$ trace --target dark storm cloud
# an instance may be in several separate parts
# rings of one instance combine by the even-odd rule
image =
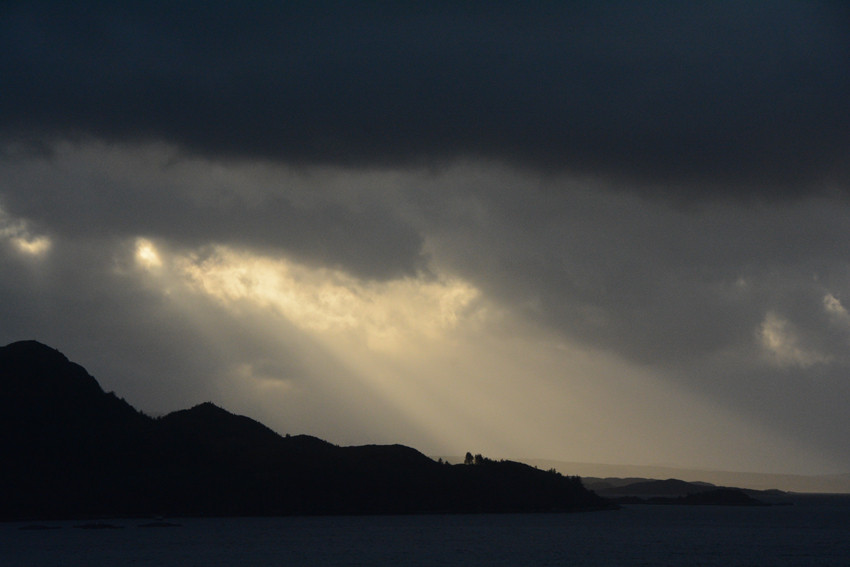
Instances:
[[[438,4],[418,7],[384,3],[279,3],[240,5],[225,2],[112,4],[23,2],[4,4],[0,27],[0,71],[5,79],[0,105],[4,137],[28,143],[55,137],[95,136],[109,140],[164,140],[207,155],[272,158],[289,162],[351,165],[432,164],[457,158],[497,159],[521,165],[629,180],[631,185],[679,188],[683,185],[716,191],[796,192],[846,179],[850,133],[850,19],[842,3],[747,2],[743,3],[654,4],[619,2],[528,5],[512,3]]]

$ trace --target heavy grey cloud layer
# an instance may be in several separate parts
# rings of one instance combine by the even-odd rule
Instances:
[[[458,276],[480,291],[482,299],[507,314],[500,333],[526,329],[624,364],[624,377],[599,378],[609,386],[648,374],[672,392],[683,390],[809,448],[823,459],[818,466],[850,467],[843,436],[850,422],[839,401],[848,399],[848,267],[850,128],[850,19],[843,3],[580,4],[427,6],[316,3],[244,8],[230,3],[96,3],[6,2],[0,9],[0,317],[3,342],[32,337],[67,348],[111,387],[154,412],[227,396],[307,432],[350,442],[374,440],[393,411],[391,432],[428,437],[359,382],[355,371],[285,320],[270,323],[263,308],[242,306],[238,317],[211,299],[179,294],[164,283],[154,285],[130,263],[136,237],[150,238],[163,254],[213,256],[217,244],[349,274],[366,286]],[[227,376],[242,372],[279,378],[289,389],[282,407],[272,407],[276,397],[245,393]],[[15,248],[13,236],[23,233],[50,237],[51,253],[36,259]],[[574,397],[572,370],[539,377],[565,404]],[[768,456],[750,466],[803,466]],[[660,448],[648,458],[676,460]],[[721,441],[705,454],[724,455]],[[458,371],[458,385],[475,381]]]
[[[4,134],[33,143],[45,136],[95,136],[113,140],[165,140],[208,155],[272,158],[301,163],[360,165],[434,164],[457,158],[492,159],[560,171],[615,178],[634,184],[729,192],[795,193],[846,179],[850,124],[848,11],[840,2],[767,2],[637,5],[629,2],[555,3],[531,8],[508,2],[419,7],[365,3],[288,3],[246,7],[224,2],[126,4],[15,2],[3,4],[1,72],[6,79],[0,106]]]
[[[380,279],[413,273],[424,267],[421,236],[411,227],[405,225],[382,204],[373,202],[368,207],[342,203],[308,195],[330,176],[317,175],[315,182],[299,180],[292,176],[272,178],[266,167],[248,166],[230,172],[207,161],[180,162],[171,151],[153,148],[130,157],[119,151],[102,147],[77,154],[67,147],[47,157],[39,155],[7,155],[6,164],[15,164],[14,171],[7,169],[5,188],[0,203],[15,214],[64,235],[113,238],[141,235],[159,236],[186,248],[221,242],[261,250],[283,250],[306,262],[341,266],[358,275]]]

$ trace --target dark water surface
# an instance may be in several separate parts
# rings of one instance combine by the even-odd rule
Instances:
[[[629,506],[617,511],[570,514],[469,515],[342,517],[178,519],[182,527],[140,528],[145,520],[109,520],[121,529],[78,529],[78,522],[46,522],[60,530],[21,530],[22,523],[0,523],[0,563],[3,567],[90,566],[240,566],[469,565],[778,566],[850,566],[850,497],[809,497],[797,499],[794,506],[739,507]]]

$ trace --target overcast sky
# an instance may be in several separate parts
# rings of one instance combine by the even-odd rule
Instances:
[[[209,400],[285,433],[308,433],[339,444],[402,443],[436,456],[480,452],[495,458],[531,457],[605,463],[662,464],[755,472],[830,473],[850,471],[850,176],[850,11],[843,2],[569,3],[374,3],[92,2],[8,2],[0,10],[0,343],[33,338],[57,348],[134,406],[154,416]]]

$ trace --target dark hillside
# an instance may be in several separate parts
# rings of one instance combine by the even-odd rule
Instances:
[[[304,435],[283,437],[258,422],[206,403],[152,420],[113,394],[104,392],[93,377],[56,350],[31,340],[0,347],[0,452],[4,461],[0,474],[0,519],[130,516],[161,514],[178,515],[255,515],[537,511],[597,509],[611,507],[609,502],[584,489],[579,480],[515,463],[478,458],[473,465],[449,465],[436,462],[413,449],[402,445],[341,447]]]
[[[153,422],[113,394],[107,394],[81,366],[70,362],[60,352],[33,341],[27,341],[0,348],[0,451],[3,461],[0,478],[6,515],[64,513],[85,509],[95,512],[119,505],[124,497],[124,486],[117,479],[142,466],[148,460],[154,433]]]
[[[579,476],[564,476],[554,471],[543,471],[522,463],[510,461],[495,461],[477,455],[473,464],[457,466],[454,471],[458,478],[454,486],[458,487],[463,491],[457,496],[467,511],[480,512],[493,512],[497,502],[501,511],[521,512],[540,511],[567,511],[597,505],[600,500],[598,496],[584,487]]]

